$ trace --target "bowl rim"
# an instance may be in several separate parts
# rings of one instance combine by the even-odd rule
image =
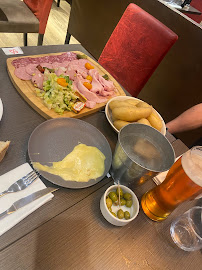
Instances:
[[[107,189],[104,193],[104,207],[112,218],[113,220],[118,221],[125,223],[127,223],[135,219],[139,213],[140,205],[139,201],[136,195],[131,189],[126,186],[120,184],[119,186],[123,189],[125,189],[132,194],[133,198],[133,200],[134,198],[136,202],[137,210],[135,212],[134,216],[127,220],[123,219],[119,219],[110,213],[109,209],[107,207],[105,198],[106,198],[108,192],[109,194],[109,190],[114,188],[118,187],[118,184],[114,184],[107,188]],[[134,205],[134,200],[133,202]]]
[[[105,114],[108,121],[114,130],[118,133],[119,133],[119,130],[117,129],[116,128],[113,124],[109,117],[109,103],[112,102],[112,101],[117,99],[118,100],[133,99],[137,100],[148,103],[147,102],[138,98],[133,97],[129,96],[118,96],[111,98],[107,103],[105,107]],[[162,122],[163,126],[162,125],[162,130],[159,132],[162,133],[165,137],[166,133],[166,126],[164,120],[157,110],[151,105],[152,107],[158,115]]]

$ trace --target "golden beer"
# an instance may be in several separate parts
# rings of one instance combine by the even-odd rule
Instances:
[[[178,159],[170,169],[164,181],[158,186],[149,191],[143,195],[141,202],[142,207],[145,214],[151,219],[157,221],[163,220],[181,203],[187,200],[196,198],[200,194],[202,193],[202,147],[197,146],[185,153],[182,157]]]

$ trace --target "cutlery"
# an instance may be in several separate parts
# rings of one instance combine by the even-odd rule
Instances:
[[[0,197],[1,197],[9,193],[17,192],[23,190],[35,181],[38,177],[38,176],[35,171],[32,171],[14,183],[6,190],[2,192],[0,192]]]
[[[43,189],[31,194],[26,197],[22,198],[15,202],[5,211],[1,213],[0,214],[0,220],[13,213],[23,207],[40,198],[44,196],[57,190],[59,189],[57,188],[49,187],[44,189]]]

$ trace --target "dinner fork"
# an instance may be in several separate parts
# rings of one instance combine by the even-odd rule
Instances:
[[[23,190],[31,184],[36,180],[38,176],[35,171],[32,171],[25,176],[18,180],[14,183],[6,190],[2,192],[0,192],[0,197],[1,197],[9,193],[17,192]]]

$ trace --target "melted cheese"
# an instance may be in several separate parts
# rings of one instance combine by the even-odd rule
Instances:
[[[64,180],[82,182],[87,182],[91,179],[95,179],[103,175],[105,168],[104,162],[105,158],[104,154],[97,148],[92,146],[88,146],[84,144],[80,144],[74,147],[72,152],[67,155],[62,161],[57,162],[53,162],[51,167],[43,165],[38,162],[33,163],[34,168],[41,171],[45,171],[52,174],[57,175],[63,178]]]

